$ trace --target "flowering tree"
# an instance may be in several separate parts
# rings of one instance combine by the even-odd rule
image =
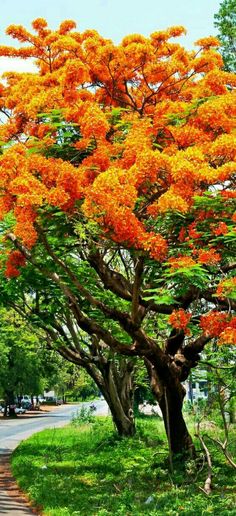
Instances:
[[[144,358],[150,377],[153,391],[159,401],[172,451],[194,450],[182,414],[184,391],[181,383],[200,359],[200,353],[212,338],[220,344],[234,344],[236,339],[234,257],[235,227],[235,92],[236,76],[222,69],[222,59],[216,48],[219,42],[213,37],[198,40],[198,52],[187,51],[171,39],[184,33],[182,26],[154,33],[148,38],[138,35],[127,36],[118,47],[94,31],[76,32],[74,22],[63,22],[58,31],[51,31],[43,18],[32,22],[36,35],[18,26],[9,27],[7,33],[27,45],[20,48],[0,47],[0,54],[25,58],[35,57],[38,70],[35,74],[8,73],[1,91],[1,109],[5,116],[0,132],[3,150],[0,162],[1,178],[1,210],[5,232],[2,242],[2,261],[7,277],[18,277],[21,268],[34,267],[60,290],[79,328],[103,342],[113,351],[130,357],[137,356]],[[89,285],[91,275],[95,279],[92,290]]]

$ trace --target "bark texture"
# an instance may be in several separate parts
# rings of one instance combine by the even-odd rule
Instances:
[[[133,436],[135,433],[135,424],[133,408],[134,399],[133,376],[133,364],[123,359],[118,369],[114,362],[109,364],[107,372],[108,373],[103,375],[105,388],[104,392],[104,396],[109,406],[114,424],[120,436]]]
[[[194,458],[195,451],[191,436],[188,431],[182,412],[185,390],[181,383],[175,370],[167,369],[165,373],[160,374],[151,363],[151,362],[147,360],[145,361],[149,377],[152,391],[160,406],[162,413],[166,432],[171,451],[174,454],[179,454],[186,453]]]
[[[16,418],[17,416],[15,412],[15,399],[14,392],[12,391],[7,391],[6,394],[4,412],[4,416],[10,415],[8,416],[11,417]]]

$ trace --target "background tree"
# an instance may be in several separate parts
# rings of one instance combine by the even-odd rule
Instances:
[[[71,364],[69,371],[67,375],[66,385],[60,391],[64,396],[67,401],[84,401],[93,399],[99,397],[100,393],[95,383],[91,377],[87,373],[84,369],[75,366]]]
[[[134,379],[135,358],[118,357],[103,341],[94,335],[90,337],[79,327],[66,298],[58,287],[50,283],[43,274],[31,267],[23,270],[19,278],[6,281],[6,278],[2,278],[0,297],[1,303],[5,306],[9,306],[30,324],[31,331],[40,328],[47,347],[53,351],[50,367],[51,371],[50,375],[55,377],[53,387],[66,388],[66,378],[71,381],[71,376],[68,371],[68,364],[61,363],[60,357],[85,370],[97,386],[97,392],[101,392],[108,403],[114,422],[119,434],[124,436],[133,435],[135,431],[135,424],[133,412]],[[91,291],[95,288],[92,277],[88,278]],[[80,270],[85,279],[87,271],[83,271],[83,265],[81,264]],[[40,251],[40,260],[45,261]],[[112,331],[117,332],[115,326]],[[56,357],[57,352],[60,356]]]
[[[226,70],[234,72],[236,71],[236,0],[225,0],[220,3],[220,8],[218,12],[214,17],[215,21],[214,25],[216,26],[219,31],[218,37],[222,45],[221,50]]]
[[[25,394],[36,395],[42,394],[46,385],[50,384],[49,371],[47,363],[49,357],[44,347],[40,342],[40,332],[33,333],[30,329],[25,321],[14,311],[1,308],[0,327],[0,342],[1,350],[0,373],[0,383],[1,395],[5,402],[5,416],[8,408],[11,416],[15,416],[14,406],[16,402],[16,398]]]
[[[235,398],[236,394],[235,377],[236,368],[235,353],[235,348],[225,346],[221,346],[216,355],[215,348],[216,344],[214,343],[205,350],[205,355],[201,368],[207,370],[207,374],[209,395],[207,402],[209,412],[216,410],[220,414],[220,418],[224,425],[230,428],[230,424],[234,422],[236,416],[235,409]]]
[[[204,38],[198,41],[199,50],[195,54],[169,40],[184,33],[182,26],[154,33],[148,38],[136,35],[126,37],[118,47],[91,30],[81,34],[72,30],[76,26],[71,22],[63,22],[58,31],[50,32],[45,21],[39,18],[32,23],[37,35],[31,34],[21,27],[11,26],[8,33],[29,45],[20,49],[1,47],[0,54],[25,57],[37,57],[39,74],[9,74],[7,86],[2,88],[2,109],[9,119],[0,130],[4,144],[1,160],[2,216],[8,214],[3,223],[5,233],[2,245],[7,277],[18,277],[21,267],[37,269],[48,280],[51,287],[59,289],[71,316],[82,331],[102,342],[113,352],[130,357],[139,356],[145,359],[152,387],[161,407],[172,452],[194,449],[182,413],[184,392],[182,383],[199,361],[201,352],[211,339],[216,338],[219,344],[234,344],[236,331],[234,262],[235,222],[234,206],[235,190],[235,75],[222,70],[222,58],[215,48],[219,46],[216,38]],[[55,153],[64,143],[62,126],[69,130],[70,143],[66,159],[58,158]],[[63,114],[59,126],[52,119],[55,109]]]
[[[233,459],[233,443],[232,432],[236,414],[235,407],[236,409],[235,398],[236,394],[235,385],[235,374],[236,370],[235,353],[235,349],[231,347],[221,346],[215,353],[215,348],[217,344],[214,342],[204,350],[204,356],[198,367],[194,373],[194,380],[205,379],[204,390],[207,390],[207,396],[203,399],[195,399],[191,407],[199,432],[200,428],[205,443],[212,441],[216,443],[218,448],[221,449],[228,463],[234,468],[236,468],[236,464]],[[209,420],[214,422],[213,424],[219,426],[223,431],[222,436],[216,435],[209,436],[205,426],[204,422]]]

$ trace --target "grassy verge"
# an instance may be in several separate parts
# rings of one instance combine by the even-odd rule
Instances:
[[[151,516],[199,516],[211,514],[224,516],[236,514],[236,507],[233,491],[234,487],[233,471],[219,451],[211,447],[214,464],[214,489],[211,496],[206,496],[200,489],[204,482],[206,475],[205,467],[197,470],[193,462],[178,464],[173,475],[168,472],[166,440],[161,422],[157,422],[156,418],[143,418],[138,421],[138,433],[134,439],[119,439],[114,434],[110,419],[96,418],[95,422],[77,427],[71,426],[62,429],[46,430],[23,442],[14,453],[12,459],[12,470],[21,487],[37,505],[42,507],[44,516],[140,516],[144,514]]]

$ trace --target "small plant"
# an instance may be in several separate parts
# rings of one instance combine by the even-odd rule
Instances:
[[[93,413],[93,409],[90,407],[86,407],[82,406],[82,408],[74,413],[73,413],[72,417],[71,422],[73,426],[78,426],[89,423],[93,423],[95,421],[95,417]]]

